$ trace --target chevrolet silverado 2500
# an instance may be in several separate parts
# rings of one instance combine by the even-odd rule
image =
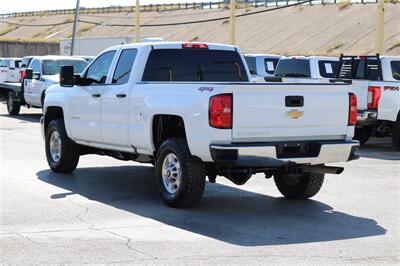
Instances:
[[[210,182],[215,182],[217,176],[224,176],[236,184],[244,184],[255,173],[265,173],[266,177],[274,177],[277,187],[285,197],[305,199],[314,196],[321,188],[325,173],[340,173],[344,168],[324,165],[327,163],[343,162],[357,158],[353,153],[359,142],[352,140],[356,118],[356,97],[349,92],[349,86],[345,84],[320,84],[250,83],[250,74],[238,47],[218,44],[169,42],[131,44],[111,47],[100,54],[84,71],[80,76],[74,75],[72,67],[62,67],[60,85],[54,85],[47,89],[41,122],[45,143],[47,160],[51,169],[56,172],[71,172],[76,168],[81,155],[88,154],[108,155],[122,160],[131,160],[155,165],[156,178],[161,197],[168,206],[185,207],[193,205],[199,201],[204,191],[206,175]]]

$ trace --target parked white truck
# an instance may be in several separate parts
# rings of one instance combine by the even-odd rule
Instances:
[[[400,150],[400,56],[345,56],[341,55],[340,66],[338,74],[339,78],[352,80],[352,91],[356,94],[358,101],[358,120],[355,132],[355,138],[362,143],[366,143],[371,135],[382,137],[391,136],[393,144],[396,148]]]
[[[236,184],[244,184],[255,173],[265,173],[266,177],[274,176],[277,187],[285,197],[305,199],[314,196],[321,188],[325,173],[342,173],[342,167],[325,166],[325,163],[343,162],[358,158],[354,153],[359,141],[352,140],[356,118],[356,97],[349,92],[349,86],[345,84],[318,84],[250,83],[250,74],[238,47],[218,44],[170,42],[132,44],[112,47],[100,54],[80,76],[73,75],[73,67],[62,67],[60,85],[54,85],[47,89],[41,121],[48,164],[53,171],[62,173],[71,172],[76,168],[81,155],[88,154],[108,155],[118,159],[154,164],[157,182],[161,197],[168,206],[185,207],[193,205],[199,201],[204,191],[206,175],[210,182],[215,182],[217,175],[224,176]]]
[[[59,75],[61,67],[67,65],[73,66],[77,74],[84,70],[88,63],[86,60],[78,58],[61,56],[37,56],[32,58],[28,67],[25,71],[25,74],[20,86],[20,91],[18,92],[9,90],[7,102],[8,111],[10,115],[19,115],[21,105],[24,105],[28,107],[41,108],[44,100],[46,89],[51,85],[59,83]]]

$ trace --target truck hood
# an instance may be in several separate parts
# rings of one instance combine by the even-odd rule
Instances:
[[[57,75],[43,75],[42,77],[43,79],[48,85],[57,84],[59,83],[59,74],[55,74]]]

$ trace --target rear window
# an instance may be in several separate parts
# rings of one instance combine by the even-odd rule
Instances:
[[[309,60],[305,59],[280,59],[275,72],[275,76],[288,77],[307,77],[307,78],[311,77],[310,70],[310,65]]]
[[[256,59],[255,57],[251,57],[245,56],[245,60],[249,69],[250,74],[255,75],[257,74]]]
[[[332,61],[322,60],[318,62],[320,76],[321,76],[325,78],[335,78],[337,74],[339,66],[339,62],[337,61]]]
[[[400,61],[392,61],[391,63],[392,77],[397,80],[400,80]]]
[[[234,51],[230,51],[201,49],[156,49],[151,51],[145,68],[142,80],[145,81],[206,81],[211,82],[248,81],[248,77],[243,63],[238,53]]]
[[[80,73],[84,70],[88,63],[86,61],[76,60],[44,60],[43,63],[43,75],[52,75],[59,74],[62,66],[73,66],[75,74],[79,74]]]
[[[277,58],[266,58],[264,61],[265,66],[265,70],[267,74],[273,75],[275,72],[275,70],[279,61],[279,59]]]
[[[0,65],[0,67],[9,67],[9,60],[7,59],[3,60],[1,60]]]

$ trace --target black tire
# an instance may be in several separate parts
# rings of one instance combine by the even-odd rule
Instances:
[[[79,159],[80,154],[79,151],[79,146],[71,140],[68,136],[66,132],[64,123],[62,119],[55,119],[50,122],[47,128],[46,133],[45,141],[46,157],[49,165],[52,171],[59,173],[69,173],[76,169]],[[56,131],[59,135],[59,139],[61,143],[60,155],[58,160],[56,160],[52,157],[50,149],[50,142],[52,135]]]
[[[394,123],[392,131],[392,142],[395,148],[398,148],[396,149],[400,150],[400,114],[399,114],[396,122]]]
[[[199,202],[204,191],[205,183],[205,167],[201,160],[192,156],[185,140],[181,138],[171,138],[164,141],[157,152],[155,169],[156,171],[156,179],[159,191],[162,199],[167,206],[178,208],[190,207]],[[176,186],[176,192],[169,192],[163,176],[163,171],[165,160],[171,154],[173,154],[180,166],[180,181],[179,186]],[[169,177],[173,178],[174,173],[170,174],[168,169]]]
[[[324,179],[324,174],[310,173],[304,173],[301,177],[297,178],[290,177],[280,174],[274,174],[274,180],[277,187],[281,194],[287,198],[294,199],[307,199],[312,197],[317,194],[320,190],[322,186]]]
[[[361,143],[359,144],[364,144],[368,141],[370,137],[372,132],[371,127],[367,126],[363,126],[365,127],[356,127],[353,139],[357,140]]]
[[[9,115],[18,115],[20,111],[20,106],[21,106],[19,101],[16,101],[15,97],[13,92],[9,92],[7,96],[7,108]]]

